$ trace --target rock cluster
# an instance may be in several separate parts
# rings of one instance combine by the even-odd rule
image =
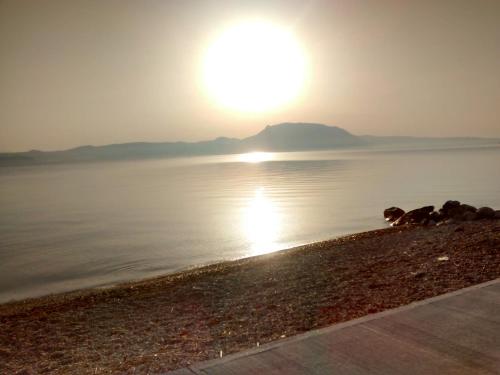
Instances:
[[[476,207],[453,200],[449,200],[437,211],[434,210],[434,206],[427,206],[419,208],[406,212],[398,207],[391,207],[384,210],[384,218],[394,226],[409,224],[432,225],[462,221],[468,221],[484,219],[500,219],[500,210],[496,211],[489,207],[482,207],[478,209]]]

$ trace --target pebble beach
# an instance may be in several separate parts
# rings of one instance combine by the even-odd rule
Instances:
[[[215,358],[314,329],[389,309],[500,277],[500,220],[479,220],[436,226],[401,226],[361,233],[256,257],[211,265],[153,279],[118,285],[107,289],[92,289],[8,303],[0,305],[0,374],[62,374],[161,373],[186,366],[195,362]]]

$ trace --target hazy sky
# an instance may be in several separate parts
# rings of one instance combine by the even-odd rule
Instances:
[[[242,0],[238,1],[150,0],[0,0],[0,150],[59,149],[86,144],[101,144],[141,141],[200,140],[219,136],[242,137],[253,134],[268,124],[289,121],[317,122],[340,126],[355,134],[437,136],[500,136],[500,0],[373,0],[275,1]],[[276,110],[260,113],[241,113],[221,108],[204,92],[201,75],[204,54],[210,43],[227,25],[252,18],[260,18],[293,29],[298,41],[305,51],[309,66],[306,84],[298,100]]]

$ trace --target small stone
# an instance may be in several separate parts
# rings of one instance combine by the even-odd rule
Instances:
[[[411,273],[414,278],[421,278],[425,276],[426,274],[426,272],[424,271],[416,271]]]
[[[449,257],[447,256],[440,256],[442,257],[438,257],[437,260],[440,261],[448,261],[449,259]]]
[[[18,375],[34,375],[34,372],[30,369],[25,368],[27,369],[22,369],[14,374]]]
[[[460,226],[458,227],[453,231],[458,232],[462,232],[464,231],[464,227]]]

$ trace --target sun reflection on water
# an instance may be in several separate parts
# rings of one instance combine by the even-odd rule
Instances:
[[[250,244],[250,252],[249,256],[253,256],[268,253],[279,249],[279,244],[277,241],[281,227],[281,218],[276,208],[271,199],[265,196],[263,188],[257,188],[253,197],[245,209],[243,219],[243,228]]]
[[[254,163],[258,163],[271,160],[273,158],[273,154],[272,153],[264,152],[251,152],[243,154],[239,155],[239,160],[243,162]]]

